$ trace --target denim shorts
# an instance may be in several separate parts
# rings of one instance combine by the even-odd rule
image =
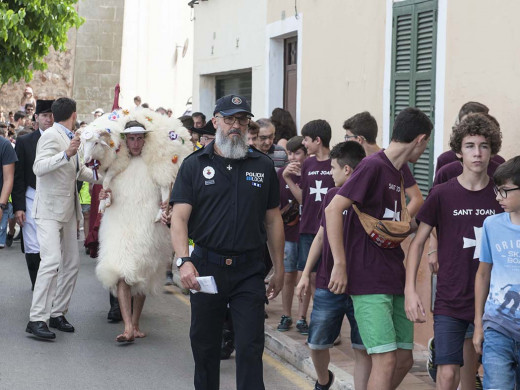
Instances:
[[[434,315],[434,326],[435,348],[435,359],[434,363],[437,365],[457,365],[462,366],[464,362],[463,357],[463,347],[468,329],[472,323],[468,321],[459,319],[444,315]]]
[[[285,241],[284,252],[284,264],[285,272],[289,273],[297,271],[297,266],[299,258],[298,257],[298,242]]]
[[[513,390],[516,382],[516,388],[520,389],[520,342],[516,341],[510,337],[489,327],[484,332],[483,355],[482,362],[484,370],[484,381],[483,383],[484,389],[490,389]]]
[[[310,349],[316,350],[320,350],[332,348],[335,340],[339,336],[344,316],[346,315],[351,327],[351,342],[354,349],[365,349],[361,338],[356,320],[354,316],[354,309],[351,297],[346,294],[335,294],[326,289],[317,288],[315,293],[313,306],[309,328],[308,345]]]
[[[89,204],[81,204],[82,213],[84,214],[89,212],[91,207],[91,205]]]
[[[300,234],[299,241],[298,258],[297,271],[304,271],[305,267],[310,248],[315,237],[315,234]],[[318,265],[321,260],[321,254],[320,257],[316,263],[315,267],[313,268],[312,272],[316,272],[318,268]]]
[[[409,350],[413,349],[414,324],[407,319],[404,307],[404,295],[380,294],[368,294],[366,295],[353,295],[352,298],[354,305],[356,319],[359,327],[360,333],[368,354],[383,353],[393,351],[398,349]]]

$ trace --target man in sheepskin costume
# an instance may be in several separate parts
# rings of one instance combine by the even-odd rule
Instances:
[[[189,135],[176,120],[165,119],[149,110],[142,109],[131,113],[125,110],[112,113],[115,124],[108,129],[104,129],[105,122],[93,127],[98,133],[88,134],[86,142],[98,139],[104,144],[110,153],[116,147],[115,159],[104,174],[104,188],[100,194],[100,199],[105,200],[110,199],[110,205],[104,212],[99,231],[100,250],[96,272],[98,279],[118,297],[125,328],[115,339],[119,342],[130,342],[137,338],[146,337],[139,327],[139,320],[147,294],[157,292],[162,284],[165,266],[171,255],[171,247],[168,237],[168,228],[157,220],[161,205],[167,205],[168,194],[181,161],[190,151]],[[99,130],[107,130],[111,138],[103,141],[104,134],[100,136]],[[101,160],[101,168],[108,162]],[[166,126],[175,124],[174,128]]]
[[[274,298],[282,290],[284,273],[283,264],[284,230],[279,208],[279,185],[272,159],[247,144],[247,129],[252,115],[250,107],[245,98],[237,95],[228,95],[218,100],[212,120],[216,130],[215,140],[192,154],[183,162],[172,193],[173,210],[171,218],[171,235],[183,286],[190,289],[199,290],[198,276],[213,276],[218,290],[217,294],[191,293],[191,321],[190,336],[195,365],[195,390],[219,389],[220,358],[223,322],[229,304],[235,333],[237,390],[264,390],[262,356],[264,346],[264,308],[266,297],[264,281],[264,249],[266,241],[273,261],[274,272],[267,289],[268,299]],[[192,256],[188,257],[188,236],[192,238],[195,244]]]

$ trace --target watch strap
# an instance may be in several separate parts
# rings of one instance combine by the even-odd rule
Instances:
[[[191,258],[189,257],[179,257],[177,261],[177,266],[178,268],[182,267],[183,264],[187,262],[191,262]],[[181,260],[180,264],[178,264],[178,260],[180,259]]]

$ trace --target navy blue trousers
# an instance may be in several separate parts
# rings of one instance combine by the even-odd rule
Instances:
[[[195,371],[194,382],[196,390],[219,390],[220,368],[220,355],[223,324],[225,319],[227,306],[229,304],[235,334],[237,390],[264,390],[262,357],[264,346],[264,307],[266,301],[264,279],[265,266],[261,254],[256,257],[235,266],[220,266],[209,262],[192,255],[192,261],[201,276],[214,276],[219,293],[214,295],[204,293],[190,294],[191,306],[191,324],[190,335],[192,351],[195,363]]]

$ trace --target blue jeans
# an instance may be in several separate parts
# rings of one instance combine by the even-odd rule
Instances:
[[[520,374],[519,366],[520,358],[520,342],[517,341],[491,328],[487,328],[484,332],[483,355],[482,362],[484,370],[484,389],[514,390],[516,382],[516,389],[520,388],[520,384],[518,379]]]
[[[297,266],[299,258],[298,255],[298,242],[285,241],[284,252],[284,263],[285,273],[289,273],[297,271]]]
[[[12,204],[8,203],[6,208],[3,212],[2,218],[0,221],[0,247],[4,247],[6,242],[6,238],[8,227],[8,219],[13,217],[13,213]]]
[[[317,288],[315,294],[309,329],[308,343],[309,349],[319,350],[332,348],[335,340],[339,336],[344,316],[346,315],[351,327],[351,342],[354,349],[365,349],[361,338],[356,320],[354,316],[354,309],[351,297],[346,294],[335,294],[326,289]]]
[[[298,252],[299,250],[298,256],[297,271],[304,271],[305,267],[310,248],[314,239],[316,235],[314,234],[300,234]],[[312,272],[316,272],[318,268],[319,263],[321,260],[321,255],[312,271]]]
[[[471,322],[444,315],[436,314],[434,318],[435,355],[435,359],[434,363],[437,365],[456,365],[463,366],[464,362],[463,357],[463,347],[467,332],[472,324]]]

